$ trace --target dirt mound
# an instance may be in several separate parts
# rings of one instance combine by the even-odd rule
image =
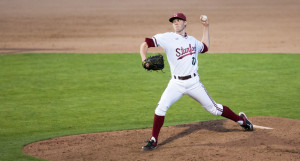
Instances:
[[[269,160],[299,160],[300,158],[300,121],[286,118],[268,117],[251,117],[252,124],[274,128],[271,130],[257,128],[252,132],[245,132],[235,122],[228,120],[223,120],[200,122],[175,126],[163,127],[161,131],[159,147],[152,151],[142,151],[141,148],[145,143],[143,141],[151,136],[151,129],[128,130],[124,131],[109,132],[86,134],[60,137],[33,143],[28,145],[23,148],[23,152],[29,155],[53,161],[98,160],[162,160],[166,161],[183,160]]]

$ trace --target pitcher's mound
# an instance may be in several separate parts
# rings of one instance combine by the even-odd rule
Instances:
[[[242,128],[232,121],[228,120],[223,120],[200,122],[162,128],[159,139],[159,145],[157,149],[150,151],[142,151],[141,147],[147,144],[143,141],[151,137],[151,129],[128,130],[123,131],[96,133],[60,137],[33,143],[25,146],[23,152],[29,155],[48,160],[66,161],[85,160],[91,161],[98,160],[156,160],[170,161],[179,160],[177,161],[188,160],[245,160],[300,160],[300,120],[272,117],[253,117],[249,118],[253,124],[265,127],[269,127],[274,129],[263,129],[257,128],[252,132],[245,132]]]

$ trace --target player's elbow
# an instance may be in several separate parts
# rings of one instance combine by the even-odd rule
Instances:
[[[143,42],[140,46],[140,53],[142,60],[142,61],[146,59],[147,49],[148,51],[148,46],[146,42]]]
[[[143,48],[144,50],[148,48],[148,46],[146,42],[143,42],[140,46],[141,51]]]
[[[206,45],[207,50],[209,50],[210,45],[208,41],[205,45]]]

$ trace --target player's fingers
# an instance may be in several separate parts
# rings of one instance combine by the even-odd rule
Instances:
[[[201,14],[200,19],[202,22],[203,15],[202,16]]]
[[[145,63],[145,67],[148,68],[149,68],[149,63]]]
[[[201,22],[204,26],[208,26],[209,25],[208,18],[205,22],[201,21]]]
[[[205,26],[208,26],[209,22],[208,24],[208,17],[205,15],[201,15],[200,18],[201,23]]]

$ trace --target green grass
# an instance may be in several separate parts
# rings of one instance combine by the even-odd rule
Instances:
[[[147,72],[142,68],[139,54],[23,54],[21,55],[0,55],[0,160],[38,160],[22,153],[22,148],[25,144],[52,137],[84,133],[110,131],[126,129],[151,128],[155,107],[170,78],[169,68],[168,64],[163,72]],[[300,120],[299,100],[300,96],[300,55],[293,54],[207,54],[199,56],[199,71],[202,82],[216,102],[229,106],[235,112],[244,111],[249,116],[268,116],[285,117]],[[192,99],[185,96],[169,109],[164,126],[200,121],[222,119],[222,117],[214,116],[205,111],[199,104]]]

